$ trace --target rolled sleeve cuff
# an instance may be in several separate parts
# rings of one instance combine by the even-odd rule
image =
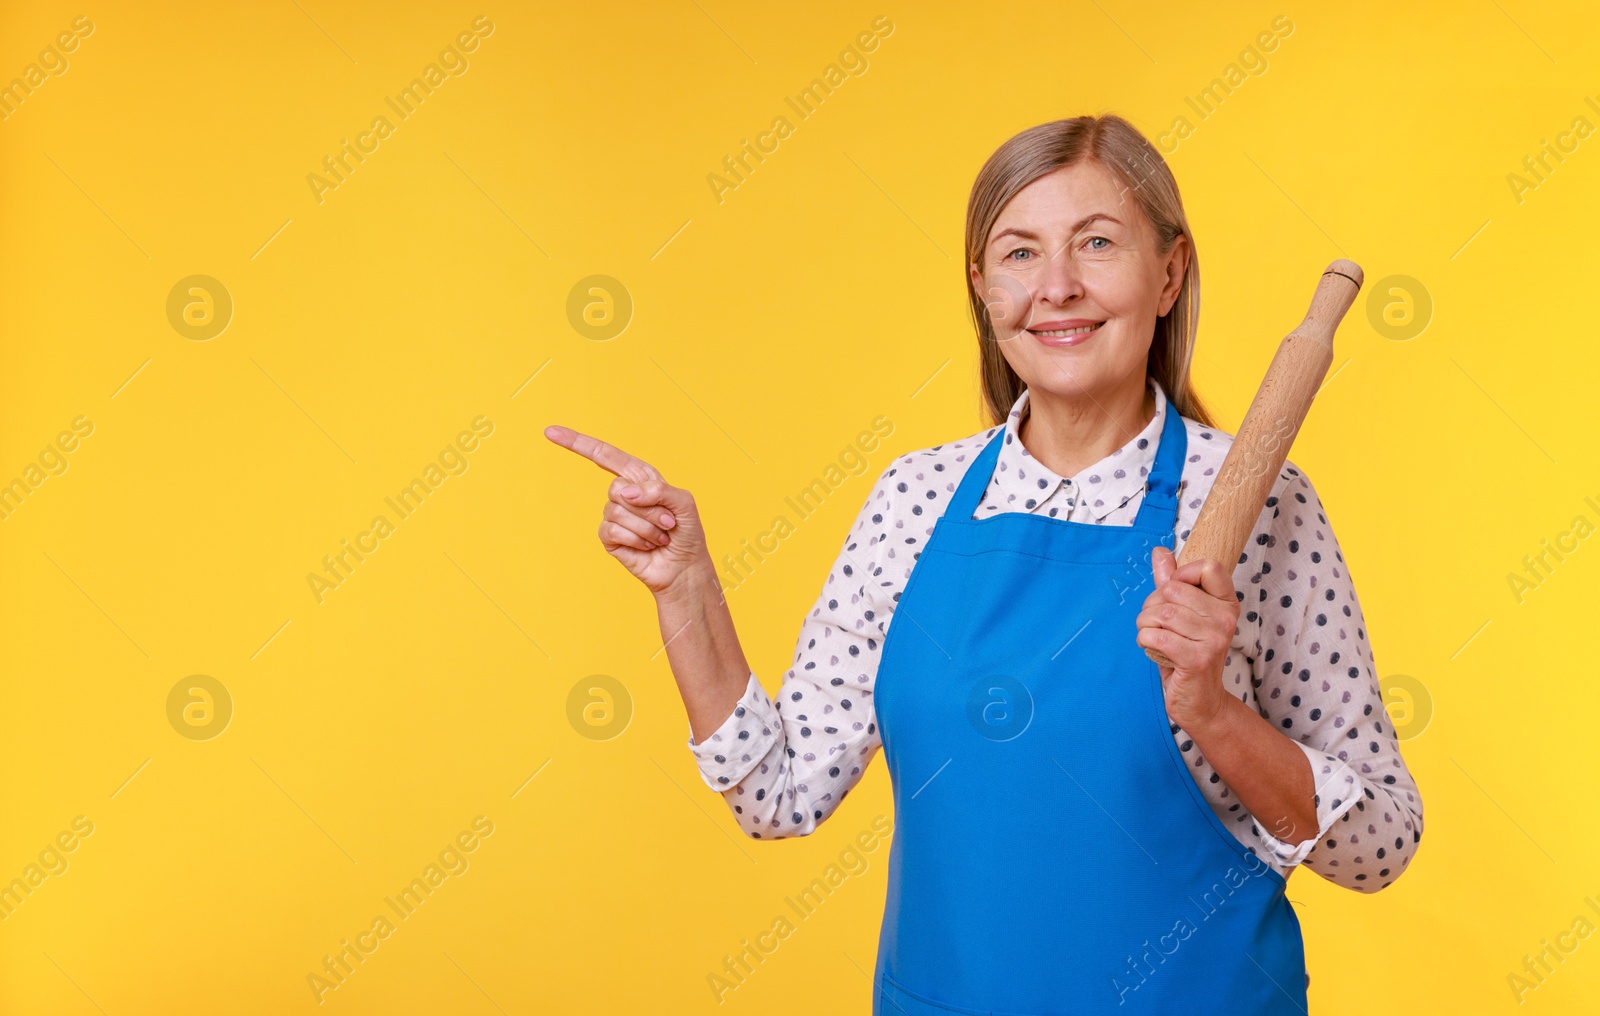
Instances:
[[[702,778],[708,787],[720,793],[731,789],[763,760],[781,728],[781,720],[776,709],[755,674],[751,672],[744,692],[727,718],[703,741],[696,745],[691,725],[687,746],[695,758]]]
[[[1287,844],[1273,837],[1260,822],[1254,823],[1263,844],[1277,862],[1286,867],[1300,864],[1322,840],[1334,824],[1360,800],[1361,782],[1349,765],[1336,757],[1296,741],[1295,743],[1307,756],[1313,775],[1318,827],[1317,834],[1297,844]]]

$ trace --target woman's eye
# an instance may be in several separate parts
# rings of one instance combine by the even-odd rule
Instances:
[[[1017,260],[1024,260],[1027,258],[1017,258],[1016,255],[1022,254],[1024,255],[1031,254],[1031,251],[1025,248],[1020,248],[1010,252],[1007,256],[1008,259]]]
[[[1098,237],[1092,237],[1088,242],[1092,244],[1096,241],[1103,241],[1108,247],[1111,242],[1108,238],[1096,236]],[[1092,247],[1091,250],[1105,250],[1107,247]]]

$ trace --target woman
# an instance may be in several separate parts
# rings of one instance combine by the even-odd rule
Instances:
[[[1198,260],[1176,185],[1158,152],[1126,120],[1110,115],[1046,123],[1007,140],[980,171],[969,200],[965,248],[987,410],[993,425],[967,438],[905,454],[882,473],[801,631],[795,659],[774,702],[744,660],[691,497],[637,458],[563,427],[546,435],[614,472],[601,543],[655,593],[663,639],[688,712],[691,752],[751,838],[806,835],[835,811],[883,746],[897,813],[875,983],[874,1013],[1304,1013],[1307,980],[1298,920],[1283,893],[1288,873],[1303,864],[1343,887],[1370,893],[1392,884],[1413,858],[1422,828],[1421,801],[1384,710],[1358,601],[1333,532],[1305,473],[1287,462],[1238,562],[1175,562],[1233,437],[1215,428],[1188,379],[1199,306]],[[1157,668],[1143,650],[1161,650],[1176,666]]]

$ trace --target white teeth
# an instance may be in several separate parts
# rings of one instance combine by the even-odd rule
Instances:
[[[1055,337],[1064,337],[1088,333],[1099,327],[1099,323],[1095,325],[1086,326],[1063,330],[1035,330],[1035,333],[1042,336]]]

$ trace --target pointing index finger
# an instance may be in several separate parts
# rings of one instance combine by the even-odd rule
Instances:
[[[661,478],[659,473],[646,462],[608,443],[563,426],[551,425],[545,429],[545,436],[553,442],[574,452],[592,461],[616,475],[637,482]]]

